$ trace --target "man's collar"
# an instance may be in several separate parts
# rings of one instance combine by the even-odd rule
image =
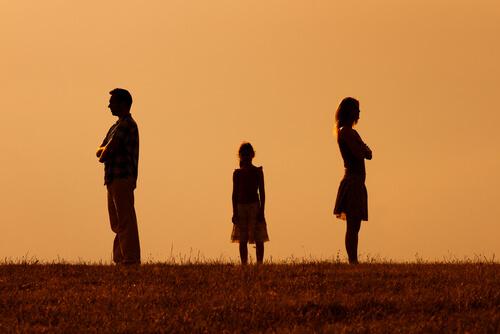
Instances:
[[[129,111],[128,113],[124,115],[119,117],[118,121],[131,117],[131,113]]]

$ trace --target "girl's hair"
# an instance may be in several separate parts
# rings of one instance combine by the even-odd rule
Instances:
[[[243,142],[240,146],[239,151],[238,149],[238,154],[240,158],[244,156],[247,157],[254,158],[255,154],[255,152],[252,146],[249,142]]]
[[[238,151],[238,155],[240,160],[239,163],[240,167],[243,167],[244,165],[251,164],[251,162],[255,155],[255,152],[251,144],[247,142],[245,142],[240,145],[240,147]]]
[[[345,126],[351,126],[356,123],[359,117],[359,101],[351,97],[345,97],[341,102],[335,114],[335,127],[337,135],[340,129]]]

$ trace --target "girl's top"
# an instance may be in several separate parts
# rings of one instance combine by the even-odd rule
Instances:
[[[243,167],[235,170],[233,174],[233,178],[234,192],[237,197],[236,203],[252,203],[259,202],[258,188],[260,184],[263,179],[263,172],[262,167],[257,167],[252,165],[247,167]]]
[[[348,127],[344,127],[340,129],[337,140],[344,163],[346,176],[360,176],[364,183],[366,176],[365,164],[364,159],[371,159],[371,154],[365,143],[364,143],[356,130]]]

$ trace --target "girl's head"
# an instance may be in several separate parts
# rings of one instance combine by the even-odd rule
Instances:
[[[255,152],[251,144],[247,142],[245,142],[241,144],[239,149],[238,154],[240,161],[240,166],[245,165],[251,164],[252,160],[255,156]]]
[[[359,109],[359,101],[351,97],[345,97],[341,102],[335,114],[336,130],[337,134],[341,127],[347,126],[351,127],[358,122],[360,110]]]

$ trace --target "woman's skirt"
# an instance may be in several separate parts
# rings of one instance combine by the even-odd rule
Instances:
[[[355,175],[345,175],[339,186],[334,211],[334,215],[341,219],[346,220],[346,218],[359,219],[364,221],[368,221],[368,199],[366,186],[362,177]]]
[[[257,201],[256,203],[242,204],[238,204],[238,211],[237,222],[233,226],[231,237],[231,242],[247,242],[253,244],[256,242],[264,242],[269,241],[266,222],[258,220],[258,216],[260,205]]]

